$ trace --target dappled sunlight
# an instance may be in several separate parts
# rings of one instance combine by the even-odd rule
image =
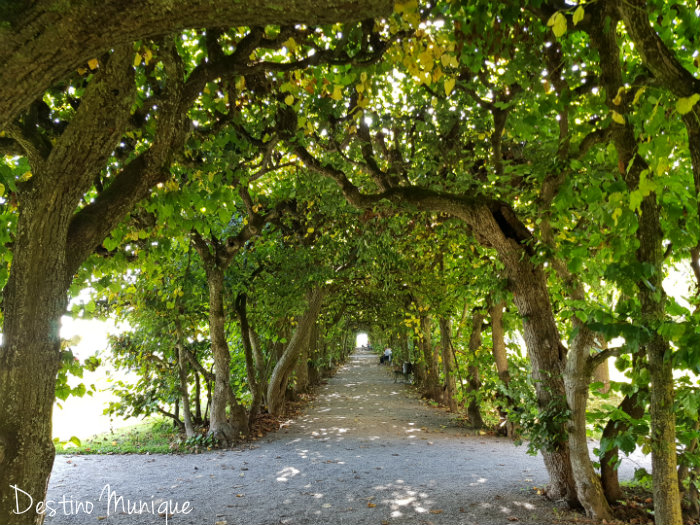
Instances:
[[[287,482],[291,478],[297,476],[300,472],[300,470],[294,467],[288,466],[283,469],[276,474],[277,476],[276,480],[279,482]]]

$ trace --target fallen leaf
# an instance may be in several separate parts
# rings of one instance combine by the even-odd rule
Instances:
[[[367,507],[370,508],[375,508],[376,506],[376,504],[370,502],[370,503],[367,504]]]
[[[444,511],[439,509],[433,509],[435,510],[430,510],[430,513],[433,514],[440,514]]]

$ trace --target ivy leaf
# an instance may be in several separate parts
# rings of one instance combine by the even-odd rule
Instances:
[[[558,11],[550,17],[547,23],[548,26],[552,27],[554,34],[557,38],[562,36],[566,32],[567,28],[567,23],[565,15]]]
[[[689,113],[692,109],[695,104],[700,100],[700,94],[696,93],[689,97],[679,98],[676,104],[676,109],[679,114],[683,115]]]
[[[93,58],[88,61],[88,67],[92,70],[94,70],[98,68],[99,66],[99,62],[97,58]]]
[[[446,95],[448,95],[449,96],[452,91],[454,87],[456,82],[454,78],[447,78],[444,82],[444,87]]]
[[[585,13],[583,6],[578,6],[578,7],[574,12],[573,17],[573,21],[575,27],[584,17]]]

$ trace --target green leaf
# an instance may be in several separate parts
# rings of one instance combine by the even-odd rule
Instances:
[[[72,436],[69,440],[69,442],[74,444],[75,446],[80,447],[81,445],[81,441],[78,437],[74,436]]]
[[[585,13],[583,6],[578,6],[578,7],[574,12],[573,17],[573,21],[575,27],[584,17]]]
[[[681,98],[677,99],[676,108],[677,112],[682,115],[689,113],[692,109],[695,104],[700,100],[700,94],[696,93],[689,97]]]

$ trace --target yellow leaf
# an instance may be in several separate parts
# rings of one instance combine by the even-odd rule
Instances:
[[[291,52],[295,52],[298,47],[298,45],[294,39],[295,38],[289,38],[288,40],[283,43],[283,45]]]
[[[578,7],[574,12],[573,17],[573,21],[575,27],[584,17],[585,13],[583,6],[578,6]]]
[[[689,97],[679,98],[676,104],[676,109],[679,114],[683,115],[688,113],[692,110],[694,105],[700,100],[700,94],[696,93]]]
[[[5,192],[5,187],[1,182],[0,184],[0,197],[4,196]]]
[[[285,104],[289,105],[289,106],[293,105],[294,101],[295,100],[293,95],[290,94],[286,96],[284,100]]]
[[[88,61],[88,67],[92,70],[94,70],[98,68],[99,67],[99,63],[98,59],[94,58]]]
[[[425,50],[418,55],[418,60],[425,69],[431,70],[433,66],[433,56],[431,50]]]
[[[245,78],[246,77],[242,76],[238,78],[235,83],[235,86],[238,91],[242,91],[245,87]]]
[[[446,95],[448,95],[449,96],[452,91],[454,87],[456,82],[454,78],[446,78],[444,82],[444,87]]]
[[[617,123],[623,125],[625,124],[625,120],[623,115],[622,115],[616,111],[612,110],[612,119]]]
[[[133,66],[136,67],[140,65],[141,61],[141,55],[138,53],[136,53],[136,55],[134,59]]]
[[[144,60],[146,65],[148,65],[153,56],[153,54],[151,50],[147,48],[144,54]]]
[[[331,96],[332,99],[338,101],[342,99],[343,97],[342,91],[344,86],[340,85],[335,85],[332,93]]]
[[[360,81],[364,84],[367,80],[367,74],[366,72],[362,72],[360,75]]]
[[[311,234],[312,233],[316,230],[312,227],[310,227],[307,229],[307,233]]]
[[[367,504],[367,507],[370,508],[375,508],[376,506],[376,504],[370,502],[370,503]]]
[[[614,105],[620,105],[622,102],[622,93],[623,95],[625,91],[625,87],[620,87],[616,95],[613,100]]]
[[[78,74],[83,75],[85,75],[87,73],[87,69],[81,67],[77,69]]]
[[[632,103],[636,105],[639,101],[641,97],[641,95],[645,92],[646,88],[647,87],[641,87],[636,93]]]
[[[557,38],[562,36],[566,32],[567,28],[567,21],[565,15],[558,11],[552,15],[546,24],[551,27],[554,33]]]

